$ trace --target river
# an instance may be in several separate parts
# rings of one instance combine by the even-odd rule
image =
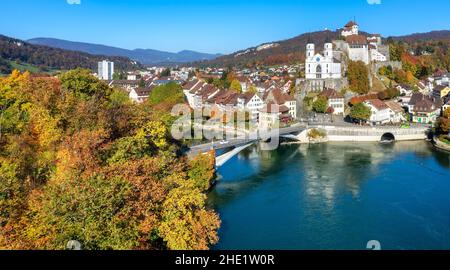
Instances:
[[[415,249],[450,249],[450,154],[435,151],[427,142],[415,141],[383,145],[375,143],[331,143],[311,145],[282,145],[275,151],[262,151],[257,147],[247,149],[218,169],[218,183],[208,196],[208,204],[218,212],[222,221],[219,243],[212,249],[280,249],[285,250],[300,249],[365,249],[369,240],[379,240],[382,249],[406,250]]]

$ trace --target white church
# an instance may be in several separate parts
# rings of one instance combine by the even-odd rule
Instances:
[[[334,58],[333,53],[333,43],[325,43],[324,48],[323,55],[315,52],[315,46],[313,43],[309,43],[306,50],[305,73],[306,79],[341,79],[341,63]]]

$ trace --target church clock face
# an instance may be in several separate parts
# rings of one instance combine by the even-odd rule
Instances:
[[[318,62],[320,62],[320,57],[317,57],[316,60]]]

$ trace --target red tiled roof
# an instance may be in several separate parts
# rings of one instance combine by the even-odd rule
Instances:
[[[345,28],[351,28],[356,25],[358,25],[356,22],[352,21],[348,22],[345,26]]]
[[[289,112],[289,108],[288,108],[284,105],[278,105],[272,102],[270,102],[266,104],[260,111],[266,113],[285,113]]]
[[[351,36],[347,36],[346,39],[347,43],[349,43],[351,45],[366,45],[367,43],[367,38],[365,36],[359,35],[349,35]]]
[[[322,91],[320,95],[327,97],[328,99],[332,98],[334,99],[339,98],[343,98],[342,94],[341,94],[335,90],[333,89],[326,89]]]
[[[384,102],[378,99],[373,99],[365,101],[370,104],[376,108],[376,109],[380,110],[387,109],[388,107]]]

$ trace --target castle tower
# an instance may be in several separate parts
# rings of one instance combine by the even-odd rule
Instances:
[[[312,57],[315,55],[315,45],[312,43],[308,43],[306,47],[306,56],[307,58]]]

